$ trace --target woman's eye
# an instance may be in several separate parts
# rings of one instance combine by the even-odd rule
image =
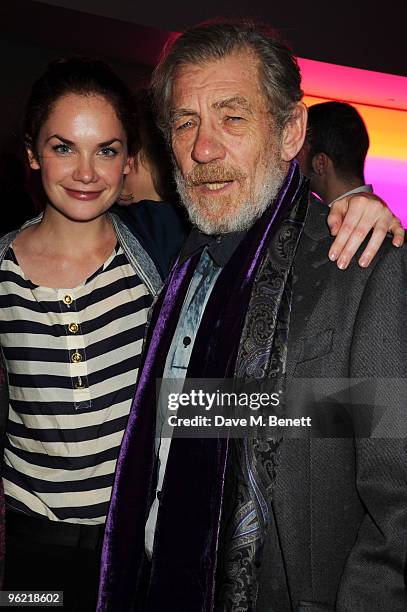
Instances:
[[[99,154],[106,157],[112,157],[117,155],[117,151],[111,147],[102,147],[104,148],[100,149]]]
[[[53,150],[61,154],[67,154],[71,152],[71,148],[66,144],[60,144],[53,146]]]

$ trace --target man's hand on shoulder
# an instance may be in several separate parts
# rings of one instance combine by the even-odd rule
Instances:
[[[336,261],[339,269],[345,269],[360,246],[370,231],[373,230],[369,241],[358,262],[361,267],[367,267],[377,253],[388,232],[393,235],[392,244],[397,247],[403,246],[405,232],[399,220],[390,210],[382,199],[373,194],[363,192],[341,198],[333,203],[327,221],[332,235],[337,237],[329,250],[329,257],[332,261]]]

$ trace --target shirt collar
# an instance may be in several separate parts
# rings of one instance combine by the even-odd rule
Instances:
[[[191,232],[185,243],[180,255],[180,263],[182,263],[191,256],[206,247],[210,255],[217,265],[223,267],[228,261],[246,233],[246,231],[215,235],[206,235],[195,227]]]
[[[331,207],[333,203],[342,198],[351,195],[364,192],[373,193],[373,188],[371,184],[365,184],[351,190],[339,196],[333,200],[327,206]]]

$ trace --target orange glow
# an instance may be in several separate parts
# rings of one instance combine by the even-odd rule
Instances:
[[[399,110],[407,110],[407,77],[383,73],[302,58],[298,58],[299,65],[302,73],[302,83],[305,94],[335,100],[342,100],[351,103],[357,103],[384,108],[391,108]]]

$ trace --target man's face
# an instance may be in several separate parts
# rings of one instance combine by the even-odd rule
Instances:
[[[258,72],[258,61],[250,51],[240,51],[221,59],[197,65],[190,64],[180,69],[174,79],[171,104],[172,116],[171,131],[172,147],[176,163],[176,180],[180,194],[193,222],[205,233],[225,233],[250,227],[256,218],[260,216],[278,192],[287,170],[287,163],[280,159],[280,133],[276,128],[269,111],[267,101],[260,87]]]

